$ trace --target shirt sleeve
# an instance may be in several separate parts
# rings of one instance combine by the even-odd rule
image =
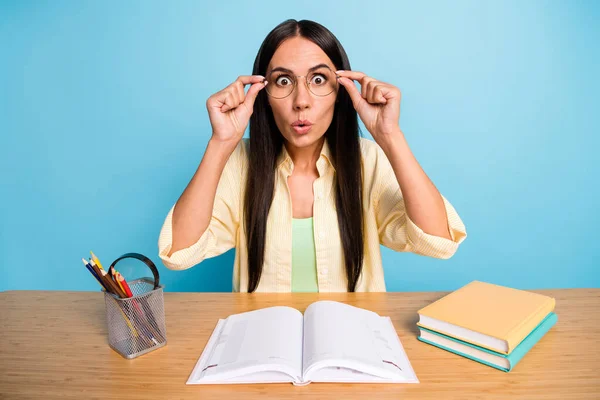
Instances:
[[[168,213],[161,230],[158,241],[159,256],[167,268],[177,270],[183,270],[198,264],[205,259],[217,256],[235,247],[239,225],[239,210],[241,191],[241,159],[240,155],[242,140],[238,145],[226,163],[217,187],[211,219],[207,228],[197,241],[189,247],[181,249],[168,256],[172,246],[172,218],[175,205],[173,205]]]
[[[426,233],[411,220],[406,212],[405,204],[402,193],[392,167],[382,150],[378,149],[376,172],[378,176],[378,182],[375,200],[375,208],[380,244],[399,252],[412,252],[420,255],[443,259],[447,259],[453,256],[457,250],[459,245],[467,236],[465,227],[457,212],[447,199],[442,195],[446,213],[451,239],[431,235]]]

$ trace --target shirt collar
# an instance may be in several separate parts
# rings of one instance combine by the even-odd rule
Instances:
[[[332,157],[328,143],[327,139],[325,139],[321,150],[319,159],[317,161],[317,168],[320,174],[323,175],[327,167],[331,167],[335,171],[332,161]],[[285,168],[290,174],[293,169],[293,163],[289,154],[286,148],[283,144],[282,149],[277,159],[277,165],[276,163],[278,169]]]

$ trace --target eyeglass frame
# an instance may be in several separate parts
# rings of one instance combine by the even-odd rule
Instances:
[[[335,92],[335,89],[331,92],[325,95],[320,95],[316,94],[311,90],[310,85],[307,79],[308,75],[293,75],[289,77],[293,77],[298,78],[305,77],[304,81],[306,85],[309,92],[316,96],[320,97],[324,97],[329,95]],[[287,96],[281,97],[275,97],[268,93],[270,92],[265,88],[267,95],[275,99],[282,99],[286,98],[292,94],[297,89],[297,84],[300,79],[293,79],[293,88]],[[342,77],[334,73],[329,67],[323,66],[334,74],[336,78],[335,83],[336,81],[336,88],[339,88],[339,83],[338,79]],[[266,77],[263,82],[269,82]],[[318,72],[314,72],[314,74],[318,74]],[[272,75],[273,71],[272,73],[268,75]]]

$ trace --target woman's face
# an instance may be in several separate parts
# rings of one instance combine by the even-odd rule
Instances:
[[[307,147],[319,141],[330,125],[333,118],[335,103],[339,86],[335,81],[335,91],[328,95],[322,96],[315,95],[307,88],[305,76],[311,75],[309,69],[320,64],[326,64],[332,72],[336,71],[334,64],[320,47],[314,43],[302,37],[294,37],[283,42],[275,52],[268,66],[266,76],[268,80],[273,69],[280,67],[293,71],[290,73],[276,71],[278,82],[289,83],[282,75],[291,75],[297,82],[295,89],[289,96],[282,98],[267,97],[272,110],[276,124],[282,134],[289,144],[296,147]],[[307,133],[298,133],[291,124],[299,120],[308,120],[313,124]],[[269,86],[277,83],[270,81],[265,89],[269,90]],[[321,78],[316,77],[316,83],[322,83]],[[303,76],[299,78],[295,76]]]

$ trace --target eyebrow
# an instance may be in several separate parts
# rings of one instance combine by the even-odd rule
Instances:
[[[331,70],[331,69],[327,64],[323,63],[310,67],[308,71],[309,73],[320,68],[324,68],[323,67],[327,68]],[[295,73],[291,70],[283,67],[277,67],[273,69],[269,72],[272,73],[278,71],[286,72],[287,73],[291,74]]]

